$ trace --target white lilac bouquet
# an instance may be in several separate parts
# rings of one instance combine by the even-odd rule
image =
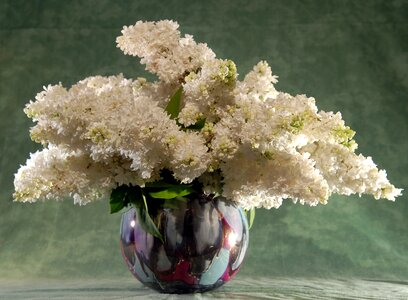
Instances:
[[[76,204],[84,204],[110,196],[112,213],[137,200],[128,196],[128,190],[136,187],[145,204],[151,198],[170,199],[186,195],[199,188],[206,194],[221,195],[238,203],[243,209],[280,207],[284,198],[307,205],[326,204],[330,194],[372,194],[376,199],[383,198],[394,200],[402,192],[386,179],[386,172],[377,168],[371,158],[355,153],[357,145],[353,138],[355,132],[345,124],[340,113],[318,111],[314,98],[303,95],[293,96],[275,89],[276,78],[266,61],[258,62],[241,82],[237,76],[237,69],[234,61],[217,58],[212,50],[202,43],[196,43],[191,35],[181,36],[176,21],[163,20],[156,22],[137,22],[134,26],[124,27],[117,41],[118,47],[126,54],[139,57],[146,70],[158,76],[158,81],[150,82],[144,78],[126,79],[122,74],[107,77],[99,76],[88,77],[67,89],[60,84],[48,86],[26,105],[25,112],[36,124],[31,130],[31,138],[45,147],[33,154],[15,176],[15,201],[34,202],[38,199],[61,199],[71,196]]]

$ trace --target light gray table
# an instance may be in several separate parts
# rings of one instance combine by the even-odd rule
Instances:
[[[216,290],[202,294],[184,295],[178,295],[160,294],[146,288],[131,278],[120,278],[116,280],[109,279],[57,280],[32,280],[28,281],[16,280],[0,280],[0,299],[394,299],[408,299],[408,282],[391,282],[373,280],[351,279],[336,280],[332,279],[273,278],[238,278]]]

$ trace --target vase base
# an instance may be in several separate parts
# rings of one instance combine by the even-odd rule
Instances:
[[[161,293],[172,294],[183,294],[202,293],[210,291],[218,288],[226,282],[219,281],[212,285],[198,285],[200,284],[194,285],[186,284],[180,281],[164,283],[159,284],[155,283],[147,284],[149,283],[144,283],[146,286],[157,291]]]

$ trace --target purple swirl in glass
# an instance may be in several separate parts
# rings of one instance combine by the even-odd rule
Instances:
[[[217,288],[233,278],[241,266],[248,244],[248,226],[245,213],[233,203],[222,197],[217,197],[198,195],[191,199],[173,201],[171,207],[158,208],[153,217],[159,221],[159,230],[163,237],[164,242],[145,231],[138,221],[136,210],[132,208],[123,214],[120,233],[121,237],[120,243],[124,260],[131,273],[146,286],[164,293],[184,293],[203,292]]]

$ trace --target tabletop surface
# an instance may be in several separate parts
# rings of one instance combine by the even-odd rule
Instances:
[[[214,291],[201,294],[179,295],[161,294],[144,287],[131,277],[114,280],[108,279],[88,280],[38,280],[26,281],[0,280],[0,299],[215,299],[336,299],[408,299],[408,282],[395,282],[374,280],[352,279],[322,279],[316,278],[312,279],[292,278],[259,278],[255,279],[245,278],[237,278],[224,286]]]

